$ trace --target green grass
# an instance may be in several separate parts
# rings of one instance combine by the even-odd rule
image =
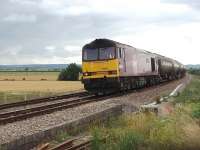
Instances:
[[[192,116],[195,118],[200,119],[200,103],[199,103],[194,106],[193,107],[192,112]]]
[[[153,114],[137,114],[139,115],[127,116],[123,116],[112,122],[113,126],[107,125],[109,126],[100,127],[93,129],[92,134],[94,138],[93,139],[92,149],[95,150],[137,150],[142,149],[157,150],[164,149],[162,150],[177,149],[181,149],[184,144],[184,139],[181,137],[184,137],[184,131],[181,127],[182,120],[184,116],[180,117],[178,121],[176,116],[171,116],[167,118],[159,118]],[[105,141],[101,140],[105,138]]]
[[[191,82],[184,90],[176,99],[176,102],[181,103],[188,103],[186,102],[190,103],[193,102],[197,103],[195,102],[199,103],[200,101],[200,76],[193,76],[193,78]]]
[[[200,118],[200,76],[193,76],[193,78],[191,82],[177,98],[176,96],[175,102],[177,103],[181,103],[183,105],[190,107],[190,113],[192,117],[196,118]]]
[[[68,139],[70,138],[70,136],[67,132],[63,131],[59,133],[58,133],[55,138],[55,141],[59,143],[63,142]]]
[[[175,104],[175,108],[174,112],[167,116],[163,117],[159,117],[152,113],[144,113],[128,115],[124,115],[116,119],[113,119],[108,122],[108,124],[96,127],[93,128],[91,132],[93,136],[92,150],[165,150],[200,149],[200,120],[199,122],[200,114],[200,99],[199,101],[200,93],[200,76],[194,76],[191,83],[187,87],[180,95],[174,98]]]

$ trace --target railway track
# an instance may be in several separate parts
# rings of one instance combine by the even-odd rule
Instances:
[[[61,110],[75,107],[89,103],[96,102],[102,100],[104,100],[110,98],[121,96],[125,94],[129,94],[133,92],[133,90],[131,90],[124,93],[116,93],[104,96],[96,96],[92,95],[87,92],[74,93],[66,95],[57,96],[31,100],[30,101],[26,101],[8,104],[0,105],[0,110],[5,109],[13,108],[14,107],[27,106],[29,105],[42,103],[49,102],[53,102],[53,103],[27,108],[0,113],[0,125],[4,125],[5,124],[14,122],[27,119],[33,117],[46,114],[49,114],[53,112]],[[136,89],[137,93],[147,89],[151,89],[155,86],[151,86],[151,87],[139,89]],[[167,83],[165,82],[164,82],[157,86],[159,86]],[[59,101],[62,100],[64,101]]]
[[[75,144],[73,143],[77,140],[73,139],[72,140],[68,140],[58,145],[57,146],[47,150],[85,150],[89,149],[91,144],[91,140],[87,140],[79,143],[80,144]]]
[[[79,139],[74,138],[67,140],[54,147],[50,148],[49,147],[49,143],[47,143],[39,148],[36,149],[38,150],[88,150],[90,148],[91,144],[91,139],[83,140],[85,141],[80,141],[80,139]]]
[[[120,96],[121,94],[121,93],[119,94],[103,96],[100,96],[88,95],[77,98],[74,98],[68,101],[64,101],[58,102],[51,104],[30,108],[19,110],[11,111],[3,113],[0,113],[0,125],[1,125],[18,121],[41,115],[48,114],[52,113],[53,112],[75,107],[89,103],[96,102],[102,100],[103,100],[116,96]]]
[[[41,103],[48,102],[52,102],[57,100],[70,98],[80,96],[78,97],[85,96],[89,95],[89,93],[85,91],[84,92],[80,92],[74,93],[63,95],[57,96],[47,97],[35,99],[24,101],[12,103],[4,104],[0,105],[0,110],[11,108],[16,107],[18,107],[30,105]]]

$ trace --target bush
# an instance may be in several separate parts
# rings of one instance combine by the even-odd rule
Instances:
[[[69,65],[66,69],[63,69],[60,73],[58,77],[58,80],[63,81],[77,81],[79,76],[79,74],[81,71],[82,70],[81,67],[74,63],[70,64]]]
[[[191,69],[188,69],[188,71],[190,74],[199,75],[200,75],[200,69],[193,68],[189,68]]]

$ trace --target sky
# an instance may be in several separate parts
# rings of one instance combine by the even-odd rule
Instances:
[[[59,63],[66,64],[74,62],[81,63],[81,50],[84,45],[98,38],[108,38],[122,43],[127,44],[172,58],[177,60],[185,64],[200,64],[200,0],[0,0],[0,64],[52,64]]]

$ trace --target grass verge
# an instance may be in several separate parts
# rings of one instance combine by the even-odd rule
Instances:
[[[93,136],[92,150],[152,150],[171,150],[200,149],[200,142],[199,144],[200,136],[200,89],[200,76],[194,76],[190,84],[186,88],[178,97],[174,98],[174,106],[175,108],[173,112],[167,116],[163,117],[159,117],[152,113],[144,113],[128,115],[124,115],[114,120],[110,120],[108,124],[104,125],[100,125],[97,127],[92,128],[91,132]]]

